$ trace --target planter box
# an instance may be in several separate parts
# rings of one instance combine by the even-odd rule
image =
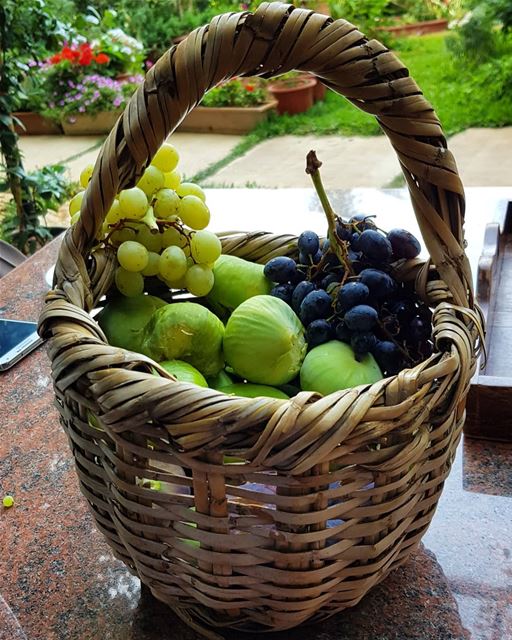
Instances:
[[[36,112],[14,112],[12,115],[20,121],[23,125],[23,127],[18,124],[15,124],[15,130],[18,135],[55,135],[62,134],[62,130],[59,124],[52,120],[47,118]]]
[[[448,20],[444,19],[436,19],[438,20],[433,20],[401,25],[379,27],[375,30],[388,33],[397,37],[421,35],[443,31],[448,28]]]
[[[249,132],[259,123],[267,119],[270,112],[275,110],[277,103],[273,101],[263,105],[252,107],[197,107],[187,115],[176,131],[183,132],[200,132],[230,134],[241,134]]]
[[[77,114],[73,116],[68,116],[62,119],[61,123],[63,131],[67,135],[95,135],[108,134],[114,126],[123,110],[107,112],[101,112],[94,114]]]

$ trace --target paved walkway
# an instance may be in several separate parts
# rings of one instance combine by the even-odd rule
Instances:
[[[29,171],[49,164],[64,163],[68,167],[70,179],[78,180],[81,170],[89,164],[94,164],[104,138],[95,136],[22,136],[19,141],[24,157],[25,168]],[[234,135],[204,134],[177,133],[172,136],[173,142],[179,150],[181,158],[179,168],[183,175],[190,177],[203,170],[227,156],[241,138]]]
[[[399,183],[400,170],[394,151],[385,137],[291,136],[284,136],[262,142],[241,157],[234,160],[204,182],[204,186],[225,186],[244,187],[249,183],[254,186],[268,188],[309,187],[311,183],[304,170],[306,153],[313,148],[323,163],[322,174],[326,188],[384,187]],[[465,186],[512,186],[512,126],[499,129],[473,128],[452,137],[447,144],[454,154]],[[31,169],[51,163],[63,162],[68,166],[71,179],[77,180],[83,167],[95,161],[103,138],[91,136],[26,136],[21,138],[21,147],[24,154],[26,168]],[[181,154],[180,169],[184,175],[190,177],[226,157],[240,140],[240,136],[208,134],[176,133],[172,137]]]
[[[398,183],[401,172],[395,153],[385,136],[340,138],[336,136],[317,137],[311,136],[298,137],[284,136],[263,142],[252,149],[243,156],[233,161],[207,180],[204,185],[244,187],[248,181],[259,187],[278,188],[312,186],[304,170],[306,153],[311,149],[315,149],[319,158],[323,163],[322,176],[326,188],[386,187]],[[449,148],[454,154],[464,186],[512,186],[512,127],[498,129],[473,128],[454,136],[448,141]]]

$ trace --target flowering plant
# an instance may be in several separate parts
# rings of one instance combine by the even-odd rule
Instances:
[[[254,82],[243,82],[238,79],[233,79],[218,86],[207,92],[202,101],[202,105],[206,107],[224,107],[235,106],[240,107],[253,106],[263,104],[268,101],[267,93],[264,88]]]
[[[64,45],[61,50],[50,57],[48,62],[52,65],[60,65],[67,68],[77,65],[80,67],[88,67],[92,65],[107,65],[110,61],[110,57],[102,51],[94,50],[91,44],[86,41],[78,45]]]
[[[137,73],[141,71],[144,59],[144,45],[136,39],[128,35],[120,28],[113,28],[104,33],[96,40],[91,43],[110,58],[108,67],[114,74]]]
[[[123,109],[134,92],[143,80],[143,75],[134,75],[122,80],[117,80],[96,74],[89,74],[76,81],[67,79],[65,88],[60,87],[58,92],[49,96],[48,107],[43,114],[57,120],[67,117],[85,113],[92,114],[102,111],[110,111]]]

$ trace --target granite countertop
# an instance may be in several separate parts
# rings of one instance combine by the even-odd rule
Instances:
[[[0,640],[197,640],[200,636],[177,619],[167,607],[154,599],[112,554],[100,533],[96,531],[86,503],[79,491],[70,449],[54,408],[49,361],[42,346],[0,377],[1,400],[0,423],[0,495],[13,494],[17,503],[10,509],[0,510]],[[506,640],[512,638],[512,445],[464,439],[461,443],[433,521],[420,546],[410,559],[367,595],[357,606],[319,624],[265,637],[293,640],[307,636],[314,640],[464,640]],[[0,316],[37,320],[46,286],[44,274],[56,259],[59,238],[0,281]],[[241,638],[240,634],[223,632],[227,638]]]

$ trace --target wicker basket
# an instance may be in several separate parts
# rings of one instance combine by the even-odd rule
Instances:
[[[256,12],[220,15],[168,51],[151,70],[103,146],[83,202],[81,220],[65,235],[56,269],[54,289],[48,294],[39,329],[48,341],[57,404],[75,459],[80,485],[98,525],[116,555],[163,601],[193,626],[227,626],[243,630],[285,630],[310,619],[324,618],[355,604],[416,548],[431,520],[458,443],[465,415],[465,400],[481,342],[482,318],[473,301],[470,269],[463,247],[464,192],[436,115],[401,62],[378,41],[366,39],[352,24],[288,5],[264,3]],[[111,251],[90,251],[97,233],[117,191],[133,186],[164,139],[212,86],[232,76],[275,76],[293,69],[309,71],[361,109],[375,115],[397,153],[408,184],[415,213],[431,258],[426,262],[414,260],[401,265],[397,277],[415,281],[418,294],[434,308],[435,353],[421,365],[374,384],[342,391],[323,397],[306,391],[289,400],[239,398],[150,374],[151,359],[109,345],[89,313],[112,284],[115,259]],[[224,251],[259,262],[289,251],[291,237],[267,233],[223,234]],[[159,492],[141,485],[141,479],[165,481],[174,485],[173,491]],[[244,458],[245,464],[223,464],[225,454]]]

